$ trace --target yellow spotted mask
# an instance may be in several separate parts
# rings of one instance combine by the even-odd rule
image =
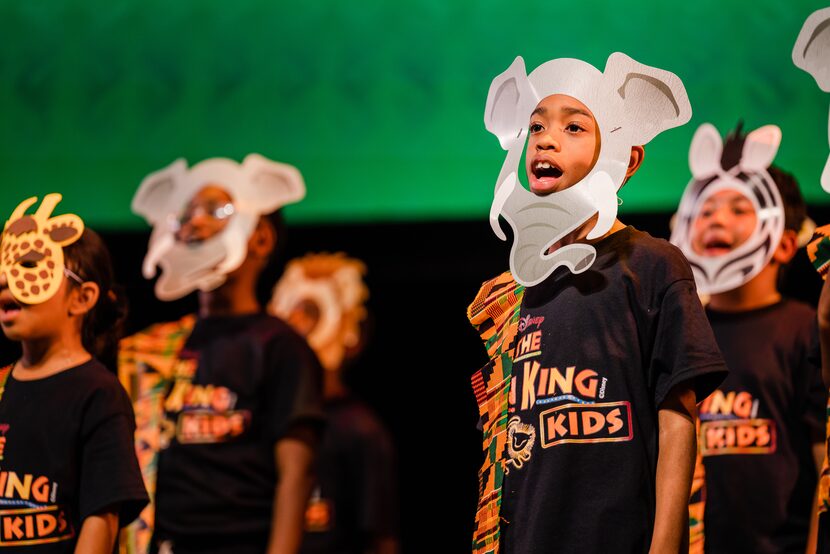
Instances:
[[[60,287],[65,271],[63,248],[77,241],[82,235],[84,228],[83,221],[75,214],[66,214],[50,217],[55,207],[62,200],[62,194],[53,193],[45,196],[40,206],[33,215],[25,212],[37,202],[37,197],[28,198],[19,204],[5,224],[0,245],[0,273],[5,274],[10,292],[18,302],[29,304],[38,304],[46,301],[54,295]]]

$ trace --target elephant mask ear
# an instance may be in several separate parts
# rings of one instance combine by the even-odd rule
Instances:
[[[172,209],[171,202],[176,196],[176,190],[183,180],[187,172],[187,162],[183,159],[178,159],[168,166],[150,174],[143,179],[132,200],[131,207],[133,212],[145,218],[150,224],[155,225],[161,220],[165,219],[167,214]]]
[[[830,7],[826,7],[811,14],[805,22],[796,40],[792,54],[792,58],[795,65],[813,76],[821,90],[825,92],[830,92]]]
[[[524,62],[521,57],[517,57],[506,71],[494,78],[491,84],[486,102],[484,120],[486,129],[496,136],[504,150],[509,150],[517,146],[523,146],[523,134],[528,123],[527,118],[537,101],[531,85],[528,79]]]
[[[821,90],[830,93],[830,7],[819,10],[810,15],[805,22],[794,46],[792,55],[795,65],[813,76]],[[828,157],[821,175],[820,180],[822,187],[826,192],[830,193],[830,157]],[[828,125],[828,137],[830,137],[830,119]]]
[[[609,56],[603,77],[623,100],[629,136],[633,145],[643,145],[649,143],[659,133],[684,124],[690,120],[692,111],[685,88],[681,80],[673,73],[639,63],[623,53],[617,52]]]

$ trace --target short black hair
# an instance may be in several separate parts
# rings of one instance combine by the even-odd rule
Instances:
[[[63,249],[66,267],[79,276],[82,281],[96,283],[99,288],[99,297],[94,307],[83,317],[81,336],[84,348],[115,373],[117,364],[118,341],[122,336],[127,313],[127,297],[122,287],[116,284],[111,258],[108,249],[99,235],[87,226],[78,240]],[[77,286],[74,280],[66,278],[69,286]]]

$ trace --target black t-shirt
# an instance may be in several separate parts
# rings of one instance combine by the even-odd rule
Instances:
[[[317,427],[323,418],[320,390],[322,371],[315,356],[303,339],[279,319],[263,314],[199,319],[179,355],[175,370],[176,379],[165,400],[166,420],[162,434],[170,444],[159,453],[156,498],[156,539],[172,539],[179,553],[190,548],[203,552],[241,552],[246,545],[252,551],[263,551],[270,528],[277,475],[275,465],[274,446],[292,426],[303,423]]]
[[[730,372],[725,381],[700,407],[701,424],[699,446],[706,473],[706,499],[704,525],[706,553],[750,552],[759,554],[793,552],[804,553],[817,481],[817,470],[812,451],[812,444],[824,442],[824,417],[827,398],[819,367],[811,361],[810,353],[817,340],[817,325],[814,309],[789,299],[771,306],[741,313],[726,313],[706,310],[714,333]]]
[[[134,519],[148,501],[135,453],[133,439],[135,420],[129,399],[117,379],[97,360],[90,361],[42,379],[18,381],[10,374],[0,404],[0,543],[1,551],[33,553],[72,553],[84,519],[110,506],[118,506],[120,526],[126,525]]]
[[[595,244],[598,257],[589,270],[577,276],[560,269],[542,283],[525,291],[513,357],[506,469],[502,515],[505,553],[569,553],[648,552],[655,513],[655,484],[658,449],[658,408],[669,391],[680,382],[694,389],[701,400],[724,378],[725,368],[697,294],[691,272],[681,252],[667,242],[628,227]]]
[[[347,397],[328,402],[326,406],[327,425],[321,446],[318,464],[318,481],[306,514],[306,532],[301,552],[305,554],[363,554],[371,550],[373,538],[395,538],[397,534],[397,499],[394,469],[394,451],[390,437],[376,417],[363,403],[354,398]]]

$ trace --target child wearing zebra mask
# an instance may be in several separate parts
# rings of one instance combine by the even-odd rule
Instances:
[[[771,165],[780,144],[781,130],[770,124],[744,135],[740,126],[723,141],[715,128],[707,123],[698,129],[692,142],[689,159],[693,177],[681,201],[671,240],[689,257],[699,292],[708,297],[706,312],[730,372],[726,380],[700,407],[699,455],[705,472],[705,506],[703,510],[703,533],[706,552],[814,552],[814,497],[823,454],[825,392],[813,352],[817,331],[815,311],[808,305],[783,297],[778,289],[781,273],[811,232],[801,232],[807,220],[804,202],[794,177]]]

